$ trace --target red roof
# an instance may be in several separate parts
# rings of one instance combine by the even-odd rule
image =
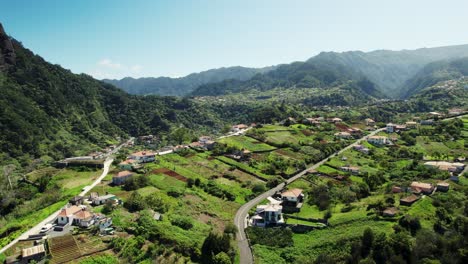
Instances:
[[[296,188],[294,189],[293,189],[286,191],[282,193],[282,196],[287,197],[298,197],[302,194],[303,190],[301,189]]]
[[[127,170],[123,171],[120,171],[117,175],[113,176],[119,178],[122,177],[127,177],[133,175],[133,173]]]
[[[73,215],[82,210],[82,208],[74,205],[73,206],[66,208],[62,209],[59,214],[58,216],[63,216],[67,217],[68,216]]]
[[[128,160],[123,161],[120,163],[118,164],[121,165],[131,164],[135,162],[136,161],[132,159],[128,159]]]
[[[92,217],[94,215],[91,212],[83,210],[79,211],[78,213],[74,214],[74,217],[77,219],[82,219],[80,220],[87,219],[88,219]]]
[[[153,152],[149,151],[140,151],[138,152],[132,153],[131,156],[141,157],[148,156],[153,156],[157,155]]]

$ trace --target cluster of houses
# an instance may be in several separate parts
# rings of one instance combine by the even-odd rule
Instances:
[[[210,136],[201,136],[198,141],[194,142],[193,142],[190,144],[189,145],[190,148],[197,150],[209,150],[213,149],[216,143]]]
[[[61,226],[72,225],[84,228],[88,228],[95,225],[98,225],[101,232],[108,228],[112,225],[112,219],[101,214],[97,214],[91,211],[84,205],[72,205],[62,209],[59,213],[57,217],[57,224]]]
[[[286,190],[273,196],[276,198],[270,197],[267,198],[269,202],[268,204],[258,205],[254,214],[250,219],[249,224],[252,226],[263,227],[280,226],[285,224],[283,216],[283,211],[289,213],[296,212],[300,211],[303,203],[304,197],[303,190],[295,188],[295,189]]]
[[[400,199],[400,205],[407,206],[411,206],[415,202],[421,198],[420,194],[430,195],[437,191],[444,192],[448,192],[450,184],[446,182],[440,182],[435,185],[428,183],[413,181],[410,186],[405,188],[398,186],[393,186],[391,191],[394,193],[412,193],[408,196],[404,197]]]
[[[156,153],[151,151],[144,150],[133,153],[128,156],[127,160],[120,162],[118,165],[121,171],[114,175],[111,182],[115,185],[120,185],[124,184],[126,180],[134,175],[133,171],[137,170],[143,167],[142,164],[145,163],[152,162],[156,161]]]
[[[460,162],[456,162],[436,161],[429,161],[424,163],[425,166],[428,167],[436,168],[443,171],[447,171],[450,175],[450,180],[457,182],[459,181],[459,177],[460,173],[464,170],[466,166],[465,164]]]
[[[250,126],[243,124],[239,124],[232,126],[230,131],[234,133],[236,133],[247,129]]]
[[[81,196],[76,196],[69,200],[69,204],[60,211],[57,217],[57,224],[61,226],[70,225],[79,226],[77,227],[87,228],[96,224],[98,224],[101,231],[104,229],[109,227],[112,222],[111,218],[107,218],[100,214],[96,214],[90,210],[87,205],[88,204],[96,206],[105,204],[110,202],[114,205],[116,204],[120,204],[121,202],[115,195],[111,194],[100,195],[96,192],[92,192],[89,196],[85,197]]]

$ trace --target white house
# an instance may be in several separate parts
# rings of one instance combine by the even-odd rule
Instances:
[[[57,220],[59,225],[65,225],[73,222],[74,216],[77,213],[83,210],[82,207],[81,207],[74,205],[73,206],[65,208],[62,209],[58,215],[58,216]]]
[[[387,137],[383,136],[372,136],[367,139],[367,140],[369,143],[377,145],[382,145],[391,144],[391,142]]]
[[[107,194],[107,195],[100,196],[93,198],[92,203],[94,205],[100,205],[104,204],[108,201],[116,201],[117,199],[115,195],[111,194]]]
[[[133,153],[129,156],[129,159],[134,160],[141,163],[151,162],[155,161],[156,153],[149,151],[141,151]]]
[[[281,195],[283,202],[293,203],[296,204],[302,202],[304,197],[303,191],[302,189],[294,188],[295,189],[288,190],[282,193],[281,194]]]
[[[391,133],[395,132],[396,127],[397,125],[392,123],[388,123],[386,126],[386,131],[387,133]]]
[[[334,136],[338,138],[344,139],[348,139],[351,138],[351,134],[347,132],[337,132],[339,133],[335,133]]]
[[[64,225],[69,224],[76,225],[82,227],[88,227],[94,224],[95,215],[91,212],[87,210],[85,206],[79,206],[73,205],[73,206],[65,208],[62,209],[58,215],[57,221],[59,225]]]
[[[261,227],[280,225],[285,223],[284,219],[282,215],[282,207],[280,204],[281,202],[273,199],[269,199],[271,204],[263,205],[259,205],[257,206],[255,215],[251,219],[251,225]]]

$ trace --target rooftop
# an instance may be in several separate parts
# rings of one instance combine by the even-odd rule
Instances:
[[[42,244],[28,248],[22,249],[22,256],[23,258],[38,254],[45,253],[45,249],[43,244]]]

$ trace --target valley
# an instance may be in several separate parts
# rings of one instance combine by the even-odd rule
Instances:
[[[212,264],[247,263],[463,263],[467,262],[468,206],[468,162],[468,45],[396,51],[382,50],[367,52],[323,52],[307,60],[262,68],[228,67],[199,72],[178,78],[131,78],[98,80],[87,74],[75,74],[59,65],[50,63],[7,34],[0,23],[0,187],[0,263],[203,263]],[[107,62],[107,66],[122,69],[128,66]]]

